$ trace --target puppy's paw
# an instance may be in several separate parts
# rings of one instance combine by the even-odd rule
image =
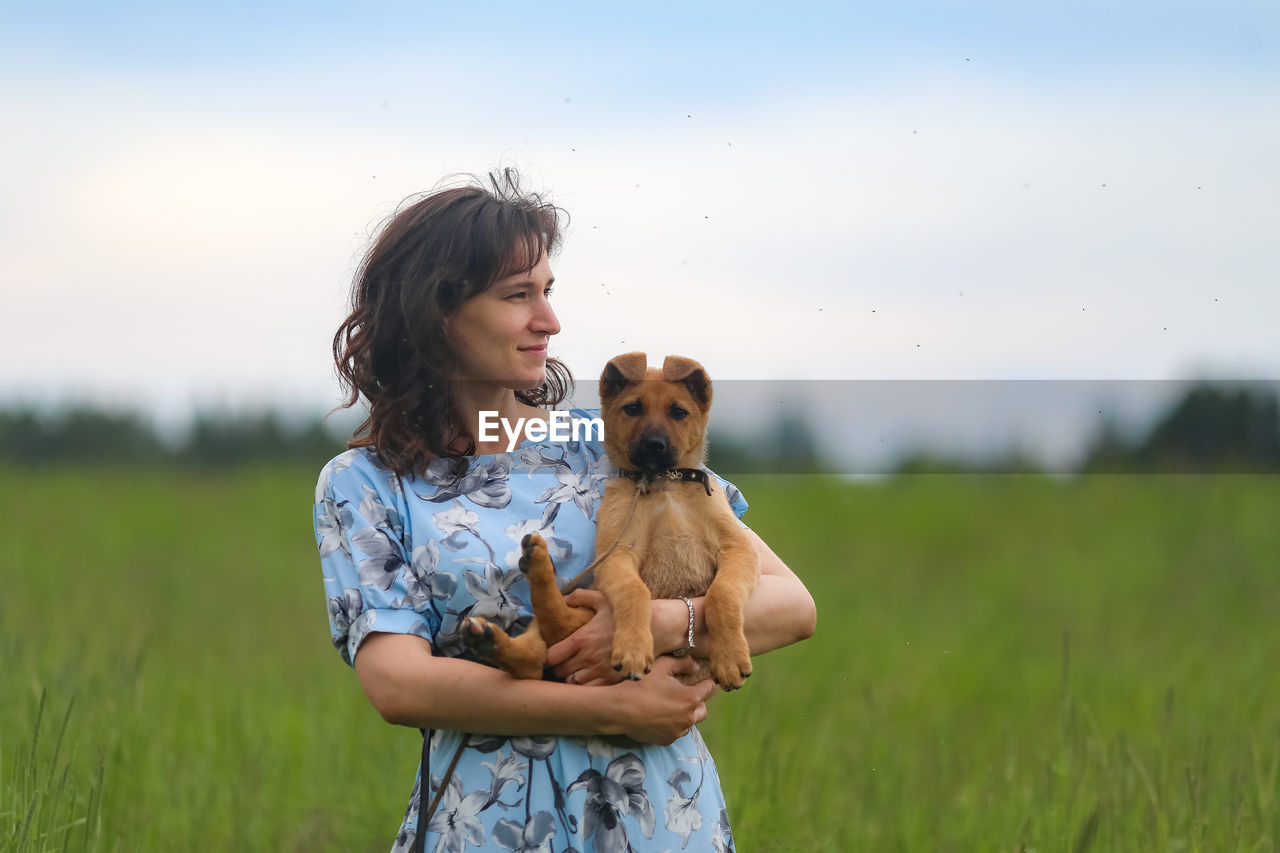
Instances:
[[[713,650],[709,665],[712,679],[725,691],[735,690],[743,686],[746,678],[750,677],[752,670],[751,660],[745,639],[740,639],[736,642],[722,643]]]
[[[524,536],[521,541],[522,555],[517,563],[520,571],[527,574],[531,571],[538,570],[545,566],[553,570],[544,539],[535,531]]]
[[[650,673],[653,661],[652,644],[651,640],[647,649],[643,643],[622,643],[615,637],[611,663],[615,671],[619,671],[624,679],[638,680],[644,675]]]
[[[489,659],[495,654],[497,646],[497,639],[495,633],[495,627],[485,619],[477,617],[465,617],[460,624],[460,632],[463,643],[470,651],[480,658]]]

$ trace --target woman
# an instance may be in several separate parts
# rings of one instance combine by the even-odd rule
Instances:
[[[535,529],[546,539],[563,581],[587,567],[594,549],[594,513],[610,469],[599,442],[528,441],[506,453],[506,440],[477,441],[479,412],[496,412],[508,421],[536,418],[563,400],[571,383],[565,366],[548,355],[548,342],[561,328],[549,300],[553,278],[549,262],[560,241],[558,209],[520,190],[510,170],[480,186],[441,190],[399,210],[387,223],[356,275],[352,312],[334,338],[334,355],[352,405],[364,396],[370,413],[345,452],[326,466],[318,482],[314,517],[334,641],[374,706],[388,722],[427,730],[424,761],[393,851],[732,850],[732,842],[715,767],[696,729],[715,684],[685,685],[674,676],[694,670],[693,658],[659,657],[650,675],[623,683],[609,665],[613,621],[606,599],[590,589],[573,592],[573,602],[598,610],[592,621],[547,653],[559,681],[520,681],[468,657],[458,627],[464,616],[484,616],[517,634],[531,619],[525,582],[516,565],[521,537]],[[754,534],[763,576],[746,609],[747,636],[753,655],[794,642],[814,631],[815,607],[803,584]],[[662,655],[687,646],[688,611],[684,601],[653,602],[654,653]],[[695,647],[708,649],[700,600],[695,600]],[[728,487],[739,516],[746,503]],[[430,781],[427,796],[419,795],[424,774]]]

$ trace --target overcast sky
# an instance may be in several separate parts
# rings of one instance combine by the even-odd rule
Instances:
[[[595,3],[471,4],[204,4],[11,4],[0,39],[0,281],[5,338],[0,369],[0,402],[89,398],[180,418],[194,406],[266,404],[319,411],[337,401],[329,350],[357,262],[377,224],[405,195],[431,187],[447,174],[514,164],[572,215],[569,234],[555,266],[562,331],[552,350],[589,381],[611,355],[634,349],[694,356],[717,378],[766,379],[1280,377],[1280,162],[1280,6],[1272,2],[752,4],[744,3]]]

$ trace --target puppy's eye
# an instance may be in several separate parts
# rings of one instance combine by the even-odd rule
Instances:
[[[689,415],[688,411],[678,406],[672,405],[670,412],[670,417],[674,420],[682,420]]]
[[[629,416],[639,416],[642,412],[642,405],[638,402],[632,402],[623,406],[622,409],[623,413]]]

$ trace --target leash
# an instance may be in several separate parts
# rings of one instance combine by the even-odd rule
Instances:
[[[618,476],[634,480],[636,487],[631,504],[618,537],[604,553],[562,587],[561,593],[565,595],[579,587],[588,575],[601,563],[610,556],[620,543],[633,518],[640,496],[648,493],[650,485],[661,479],[700,482],[704,487],[708,496],[712,494],[709,480],[705,471],[698,469],[673,469],[656,474],[619,469]],[[427,809],[420,808],[430,784],[430,742],[433,730],[423,730],[423,749],[420,769],[418,822],[413,849],[415,853],[425,853],[425,833],[469,741],[470,735],[465,733],[454,753],[437,790]]]
[[[425,853],[425,831],[429,826],[430,821],[436,811],[463,752],[469,742],[470,734],[464,735],[450,762],[439,787],[428,808],[424,811],[421,807],[430,783],[430,742],[433,730],[423,730],[423,749],[420,772],[421,776],[419,787],[419,814],[413,849],[413,853]]]
[[[581,586],[586,577],[592,573],[597,566],[610,556],[620,543],[632,519],[641,494],[647,491],[647,485],[637,485],[632,501],[622,528],[617,538],[604,554],[596,559],[561,588],[562,595],[566,595]]]

